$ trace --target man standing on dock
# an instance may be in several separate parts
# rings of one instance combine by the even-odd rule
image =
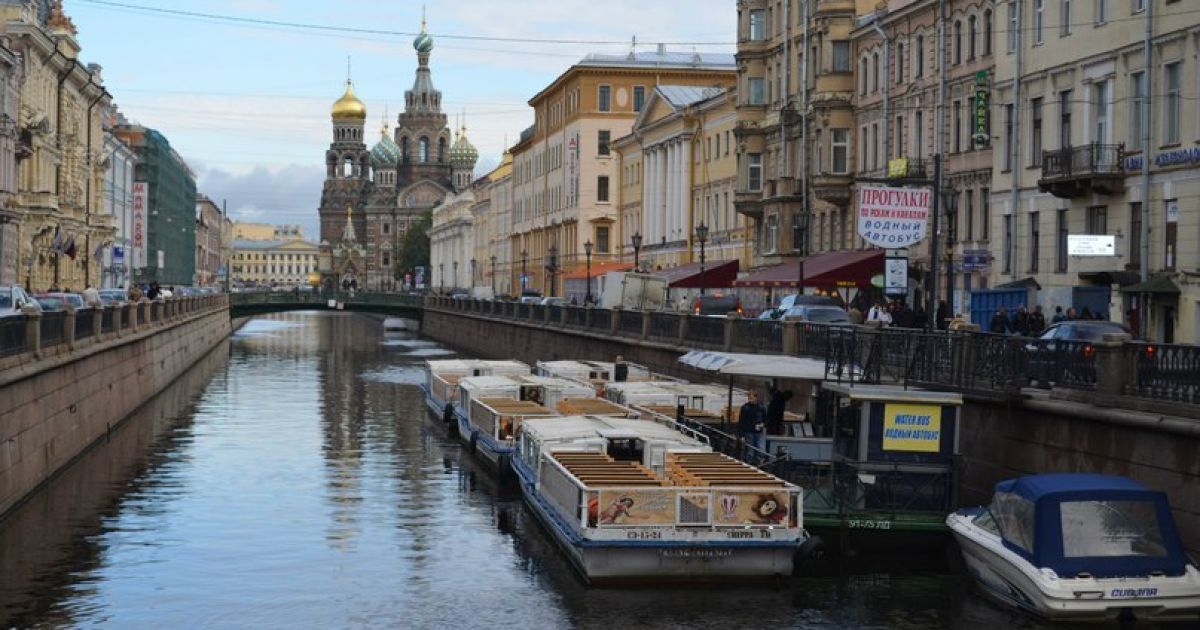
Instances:
[[[746,444],[751,445],[760,450],[764,448],[764,429],[765,413],[763,408],[758,402],[757,392],[750,391],[747,396],[747,402],[740,408],[738,423],[738,430],[741,438]]]

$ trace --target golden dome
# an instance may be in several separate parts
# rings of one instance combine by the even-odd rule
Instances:
[[[355,96],[351,82],[347,80],[345,94],[333,104],[331,114],[334,119],[356,119],[365,120],[367,116],[366,106]]]

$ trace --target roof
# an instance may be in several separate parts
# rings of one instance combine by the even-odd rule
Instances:
[[[1035,501],[1040,498],[1057,494],[1066,493],[1108,491],[1151,492],[1139,483],[1129,478],[1113,475],[1070,473],[1033,475],[998,482],[996,492],[1015,493]]]
[[[667,67],[688,69],[695,68],[720,69],[736,70],[735,54],[717,53],[671,52],[663,50],[611,54],[603,53],[591,53],[575,65],[580,66],[623,67]]]
[[[611,271],[616,271],[620,272],[632,269],[633,263],[615,262],[595,262],[590,265],[590,276],[594,278],[605,275]],[[585,279],[588,275],[588,268],[586,264],[573,270],[561,274],[562,279],[566,280],[579,279]]]
[[[732,287],[741,264],[736,259],[726,261],[710,261],[705,264],[703,278],[700,273],[700,262],[689,263],[666,269],[651,272],[652,275],[666,279],[670,288],[727,288]]]
[[[656,88],[662,95],[667,102],[677,109],[717,96],[724,92],[724,88],[718,87],[707,87],[676,85],[663,85]]]
[[[956,393],[932,391],[908,388],[899,386],[828,383],[823,383],[822,389],[846,395],[853,400],[896,402],[934,403],[959,405],[963,403],[961,394]]]
[[[234,240],[233,247],[234,250],[265,250],[280,249],[288,245],[301,244],[315,250],[319,248],[317,244],[308,241],[300,240]]]
[[[866,288],[871,286],[871,277],[883,273],[885,251],[881,249],[866,249],[826,253],[808,257],[804,262],[804,286],[825,288],[848,287]],[[793,261],[762,269],[734,282],[734,287],[795,287],[800,273],[799,262]]]
[[[1180,289],[1170,277],[1166,276],[1157,276],[1144,282],[1122,287],[1120,292],[1127,293],[1171,294],[1176,295],[1180,294]]]
[[[701,370],[718,374],[748,376],[767,378],[789,378],[813,380],[824,380],[826,373],[824,361],[811,358],[774,355],[700,351],[691,351],[679,358],[680,363]]]

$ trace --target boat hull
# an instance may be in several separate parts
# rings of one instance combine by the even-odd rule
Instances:
[[[469,451],[485,464],[491,472],[506,481],[512,477],[512,471],[510,463],[513,450],[511,446],[500,444],[484,433],[477,427],[471,424],[466,415],[456,408],[455,413],[455,421],[461,441],[467,446]]]
[[[973,514],[962,512],[949,515],[947,523],[960,547],[967,570],[986,594],[999,602],[1054,621],[1096,622],[1130,618],[1158,621],[1200,621],[1200,577],[1193,570],[1181,577],[1159,577],[1092,579],[1085,580],[1049,578],[972,523]]]
[[[691,541],[596,541],[578,538],[559,518],[555,510],[539,497],[530,472],[518,459],[512,459],[512,467],[521,483],[522,495],[542,525],[551,535],[575,568],[590,583],[653,581],[700,581],[737,579],[754,580],[769,580],[787,577],[792,574],[798,545],[797,541],[758,542],[754,541],[725,542]]]

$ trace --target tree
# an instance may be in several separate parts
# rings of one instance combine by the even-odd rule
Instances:
[[[425,267],[427,278],[430,261],[430,243],[428,232],[432,224],[432,210],[427,210],[416,222],[411,225],[404,235],[397,258],[397,273],[401,274],[407,271],[414,271],[418,267]]]

